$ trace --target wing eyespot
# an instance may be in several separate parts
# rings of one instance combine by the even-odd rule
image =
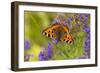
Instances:
[[[43,35],[47,35],[47,33],[45,32],[43,32]]]
[[[65,40],[66,39],[62,40],[65,41]]]
[[[70,41],[70,45],[71,44],[74,42]]]
[[[47,35],[47,33],[45,32],[43,32],[43,35]]]
[[[50,37],[50,34],[48,34],[48,37]]]
[[[68,40],[65,42],[68,43]]]
[[[52,39],[54,37],[52,34]]]

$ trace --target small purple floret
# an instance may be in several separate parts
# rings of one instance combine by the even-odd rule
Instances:
[[[25,46],[25,50],[28,50],[30,47],[30,42],[27,40],[26,39],[24,44]]]
[[[49,60],[52,58],[53,51],[52,50],[52,46],[49,42],[48,47],[47,49],[42,49],[39,54],[39,59],[40,61]]]

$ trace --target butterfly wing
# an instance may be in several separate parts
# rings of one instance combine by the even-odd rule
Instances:
[[[73,37],[70,33],[70,29],[66,26],[62,26],[64,34],[62,35],[60,40],[63,42],[65,42],[69,44],[73,43],[74,39],[73,41]]]
[[[69,33],[70,30],[69,30],[68,26],[62,26],[63,32],[65,33]]]
[[[71,43],[73,42],[73,38],[71,34],[69,34],[69,28],[66,26],[62,25],[58,23],[54,24],[50,27],[49,27],[44,30],[43,30],[42,34],[52,39],[56,40],[56,39],[70,44]]]
[[[72,44],[74,40],[73,41],[73,36],[70,34],[65,33],[61,38],[61,41],[66,42],[64,43]]]
[[[56,24],[52,25],[52,26],[47,28],[44,30],[43,30],[42,34],[52,39],[58,39],[57,29],[60,27],[60,24]]]

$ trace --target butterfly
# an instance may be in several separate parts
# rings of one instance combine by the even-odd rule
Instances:
[[[46,28],[46,29],[43,30],[42,34],[54,40],[58,40],[69,44],[72,44],[74,40],[73,41],[73,37],[70,33],[70,30],[67,25],[63,25],[59,23],[56,23],[52,25],[51,26]]]

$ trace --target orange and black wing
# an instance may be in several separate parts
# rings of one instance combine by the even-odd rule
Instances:
[[[52,39],[57,39],[58,37],[57,31],[60,26],[60,24],[56,24],[52,25],[52,26],[47,28],[43,30],[42,34]]]
[[[72,35],[70,34],[66,34],[66,33],[61,37],[61,41],[66,42],[64,43],[72,44],[74,40]]]

